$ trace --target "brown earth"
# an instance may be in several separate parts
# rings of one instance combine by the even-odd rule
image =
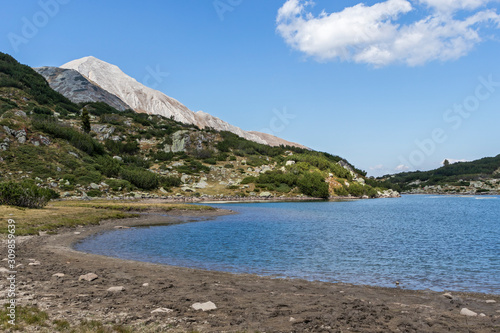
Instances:
[[[100,226],[61,230],[57,235],[18,237],[17,262],[23,264],[17,272],[18,301],[20,305],[34,304],[49,314],[50,319],[63,319],[75,324],[84,319],[93,319],[109,323],[118,323],[144,330],[182,332],[389,332],[500,332],[500,295],[454,293],[448,298],[441,293],[426,291],[410,291],[397,288],[381,288],[338,283],[311,282],[297,279],[276,279],[251,275],[239,275],[138,262],[82,253],[71,249],[71,245],[90,235],[120,226],[134,226],[190,222],[231,212],[226,211],[212,212],[169,212],[167,217],[151,214],[135,218],[102,222]],[[214,302],[218,309],[205,312],[191,308],[195,302]],[[92,282],[78,280],[80,275],[94,272],[99,277]],[[459,314],[464,307],[486,316],[468,317]],[[157,308],[173,309],[170,313],[150,313]],[[125,291],[111,292],[106,290],[114,286],[123,286]],[[0,253],[2,258],[6,257],[5,238]],[[65,277],[54,277],[54,273],[63,273]],[[28,265],[37,260],[41,265]],[[0,267],[5,267],[4,262],[0,262]]]

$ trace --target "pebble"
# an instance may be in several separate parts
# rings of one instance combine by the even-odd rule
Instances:
[[[217,309],[216,305],[213,302],[209,301],[210,302],[200,303],[194,303],[192,306],[193,309],[196,310],[208,311]]]
[[[497,302],[494,300],[486,300],[485,302],[489,304],[492,304]]]
[[[113,286],[115,287],[111,287],[107,289],[107,291],[112,292],[118,292],[125,291],[125,288],[122,286]]]
[[[483,313],[480,313],[479,316],[481,317],[485,317],[487,316]]]
[[[29,266],[39,266],[40,264],[40,262],[39,261],[36,261],[28,263]]]
[[[77,235],[81,234],[81,232],[74,232],[75,235]]]
[[[294,317],[290,317],[289,322],[295,322],[296,320]]]
[[[96,274],[92,273],[87,273],[89,274],[81,275],[78,280],[80,281],[83,280],[88,281],[92,281],[98,278],[98,276]]]
[[[150,312],[153,314],[156,313],[169,313],[173,312],[173,310],[168,308],[158,308]]]
[[[453,299],[453,297],[450,293],[446,293],[441,296],[443,296],[449,299]]]
[[[61,273],[56,273],[51,276],[61,278],[65,276],[65,274]]]
[[[149,283],[143,283],[142,286],[145,287],[149,287]]]
[[[462,308],[460,312],[461,315],[469,316],[470,317],[479,315],[477,313],[470,310],[466,308]]]

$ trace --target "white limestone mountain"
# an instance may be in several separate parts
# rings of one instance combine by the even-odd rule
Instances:
[[[60,93],[75,103],[86,102],[103,102],[120,111],[123,111],[131,108],[118,97],[92,83],[75,70],[69,69],[64,69],[56,67],[39,67],[41,68],[33,68],[46,79],[52,89]]]
[[[196,125],[201,128],[209,127],[219,131],[228,131],[249,140],[256,142],[273,146],[285,145],[308,148],[297,143],[290,142],[269,134],[258,132],[249,132],[228,123],[203,111],[193,112],[180,102],[168,96],[161,92],[148,87],[127,75],[117,66],[110,64],[91,56],[68,62],[60,67],[64,69],[72,69],[77,71],[86,78],[101,88],[116,96],[137,112],[160,115],[174,119],[181,122]]]

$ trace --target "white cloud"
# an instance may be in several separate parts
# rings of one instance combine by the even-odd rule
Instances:
[[[403,164],[399,165],[394,169],[394,171],[401,172],[407,171],[410,170],[410,167]]]
[[[465,55],[482,40],[479,27],[494,22],[496,28],[500,28],[500,15],[491,9],[476,10],[481,7],[492,0],[416,0],[416,4],[423,4],[430,9],[430,14],[414,22],[403,24],[398,23],[401,17],[415,9],[408,0],[387,0],[368,6],[361,3],[338,12],[330,13],[323,12],[316,17],[305,9],[314,2],[299,0],[288,0],[279,10],[277,16],[277,31],[291,47],[319,60],[329,60],[338,59],[370,64],[378,67],[400,62],[413,66],[420,65],[433,60],[447,61],[459,58]],[[453,13],[459,9],[467,9],[467,15],[462,19],[455,19]]]
[[[419,0],[419,2],[424,4],[432,8],[442,11],[466,10],[471,10],[476,9],[479,7],[484,6],[492,0]]]

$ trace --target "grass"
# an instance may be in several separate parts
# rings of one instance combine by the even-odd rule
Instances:
[[[98,200],[89,202],[75,201],[57,201],[51,202],[42,209],[27,209],[8,206],[0,206],[0,234],[7,234],[7,223],[8,219],[14,219],[16,222],[16,236],[37,234],[41,231],[52,233],[60,228],[90,225],[97,225],[100,221],[108,219],[118,219],[137,216],[129,212],[140,211],[153,211],[190,210],[198,211],[213,210],[213,208],[205,206],[181,204],[150,204],[142,202],[110,202],[103,200]]]

